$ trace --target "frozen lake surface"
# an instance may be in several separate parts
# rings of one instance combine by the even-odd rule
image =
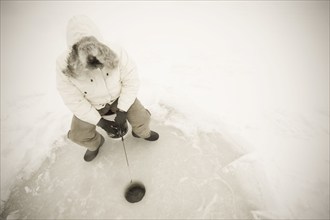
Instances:
[[[148,2],[129,2],[1,1],[1,217],[10,219],[21,218],[44,219],[91,218],[123,218],[214,219],[218,218],[233,219],[329,219],[329,21],[329,1],[276,1]],[[123,46],[137,65],[141,81],[138,97],[152,114],[152,129],[160,133],[160,139],[153,143],[133,138],[130,133],[125,139],[133,180],[142,181],[146,188],[146,195],[140,203],[132,204],[125,201],[124,192],[130,180],[121,141],[107,139],[96,160],[89,163],[83,161],[84,149],[67,140],[65,136],[69,129],[72,115],[60,98],[55,86],[55,63],[57,56],[66,49],[65,28],[69,19],[76,14],[85,14],[95,21],[105,39]]]
[[[186,137],[179,129],[156,122],[152,126],[160,133],[161,137],[158,142],[149,142],[135,138],[130,134],[126,136],[125,140],[133,181],[141,181],[146,186],[146,194],[141,202],[133,204],[126,202],[124,192],[130,180],[127,168],[122,144],[120,140],[107,139],[98,156],[94,161],[87,163],[82,160],[84,150],[71,142],[64,136],[57,141],[50,157],[44,161],[41,167],[26,181],[22,181],[14,188],[6,206],[4,216],[9,214],[20,219],[68,219],[75,218],[82,219],[105,218],[109,219],[122,218],[128,219],[169,218],[183,219],[200,218],[223,218],[227,219],[236,218],[241,219],[252,218],[253,211],[262,210],[261,204],[254,204],[243,194],[244,188],[234,169],[228,169],[233,161],[238,160],[245,154],[241,149],[224,139],[220,133],[199,133],[193,137]],[[246,172],[254,172],[247,167]]]

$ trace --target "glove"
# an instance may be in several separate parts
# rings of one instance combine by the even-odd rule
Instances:
[[[127,112],[125,112],[120,110],[115,113],[117,114],[115,118],[116,119],[114,119],[117,124],[118,124],[120,128],[124,128],[123,127],[126,121],[127,116]]]
[[[109,133],[114,134],[115,134],[115,135],[119,133],[119,128],[117,124],[113,121],[109,121],[104,119],[105,118],[101,118],[97,124],[97,126],[101,127],[103,129],[109,134]]]

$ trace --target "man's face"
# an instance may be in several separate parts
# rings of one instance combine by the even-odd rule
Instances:
[[[102,69],[104,65],[94,56],[90,55],[88,55],[87,60],[86,68],[92,70],[97,68],[101,68]]]
[[[80,62],[84,65],[84,67],[90,70],[93,70],[97,68],[103,68],[103,64],[101,60],[100,60],[102,52],[100,49],[100,44],[95,37],[86,37],[79,41],[77,46],[79,58]]]

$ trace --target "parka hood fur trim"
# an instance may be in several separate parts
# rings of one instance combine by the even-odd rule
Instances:
[[[66,62],[67,65],[63,72],[65,75],[76,78],[80,74],[87,70],[91,70],[88,64],[88,59],[91,57],[95,58],[99,62],[99,66],[104,67],[104,66],[110,69],[115,69],[118,65],[118,58],[116,54],[107,46],[99,41],[93,36],[84,37],[78,42],[72,46],[71,51],[68,56]]]
[[[109,47],[99,41],[103,40],[97,27],[94,23],[89,17],[82,15],[78,15],[70,19],[67,26],[67,44],[70,50],[70,52],[67,57],[66,64],[66,68],[62,71],[66,76],[76,77],[84,71],[88,70],[88,64],[87,60],[89,56],[96,58],[100,62],[102,67],[105,66],[111,69],[117,68],[118,62],[118,57]]]

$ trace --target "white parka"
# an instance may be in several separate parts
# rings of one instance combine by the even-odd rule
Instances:
[[[86,16],[74,16],[69,22],[67,28],[67,38],[68,50],[58,57],[56,65],[57,75],[57,88],[65,104],[75,116],[84,121],[96,125],[101,118],[100,114],[97,110],[102,109],[107,103],[111,104],[118,98],[118,108],[124,111],[127,111],[136,99],[139,86],[139,81],[135,65],[129,58],[126,52],[117,46],[102,42],[102,38],[95,24]],[[83,37],[86,36],[94,36],[101,42],[107,45],[111,50],[115,52],[119,60],[118,66],[114,69],[110,69],[106,67],[88,72],[75,77],[66,75],[62,72],[67,68],[67,58],[71,50],[71,47]]]

